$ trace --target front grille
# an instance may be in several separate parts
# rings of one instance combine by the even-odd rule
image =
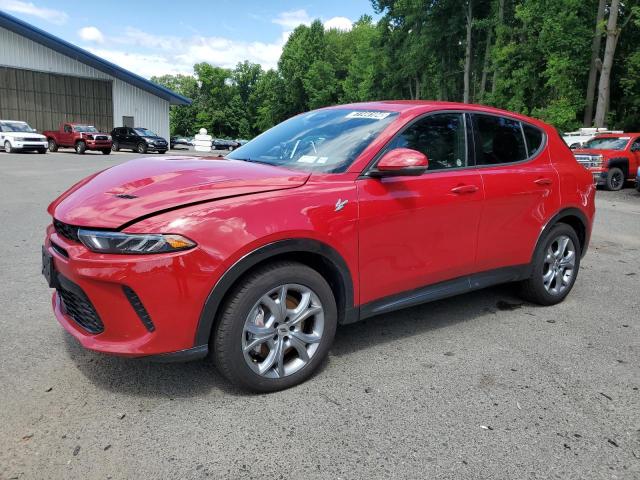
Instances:
[[[103,135],[97,135],[96,137],[95,135],[95,140],[99,140],[104,141],[108,140],[108,137]]]
[[[78,231],[79,227],[67,224],[54,219],[53,222],[54,228],[57,233],[68,240],[79,242]]]
[[[581,165],[586,168],[593,167],[598,167],[602,165],[602,159],[598,156],[592,155],[577,154],[575,157],[577,161]]]
[[[44,142],[45,140],[43,139],[31,137],[27,137],[23,140],[29,142]]]
[[[148,312],[144,306],[142,302],[134,290],[127,286],[123,286],[123,291],[133,308],[136,312],[146,329],[150,332],[154,331],[155,327]]]
[[[104,325],[94,307],[84,292],[78,285],[59,274],[57,275],[58,285],[57,291],[62,303],[63,312],[73,319],[77,324],[88,332],[94,334],[98,334],[104,332]]]

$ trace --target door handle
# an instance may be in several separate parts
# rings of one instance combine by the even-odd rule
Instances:
[[[534,181],[535,184],[543,186],[550,185],[552,184],[552,180],[548,178],[540,178]]]
[[[460,185],[451,189],[451,192],[457,194],[468,194],[477,192],[479,189],[479,187],[475,185]]]

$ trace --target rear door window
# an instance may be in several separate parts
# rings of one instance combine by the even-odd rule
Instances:
[[[543,132],[539,129],[530,125],[523,123],[523,131],[525,136],[528,153],[528,157],[530,158],[538,154],[542,148],[543,144],[544,136]]]
[[[481,114],[474,114],[474,123],[476,143],[476,159],[477,165],[486,165],[507,164],[522,161],[528,158],[526,145],[520,121],[498,116]]]

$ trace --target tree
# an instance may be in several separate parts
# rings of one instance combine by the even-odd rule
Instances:
[[[602,38],[602,24],[605,12],[606,0],[598,0],[595,29],[592,41],[591,52],[591,57],[586,96],[586,103],[583,121],[583,125],[587,127],[591,126],[593,119],[593,112],[595,91],[598,69],[601,62],[599,58]]]

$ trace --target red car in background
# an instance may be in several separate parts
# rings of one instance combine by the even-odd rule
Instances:
[[[235,384],[256,391],[273,391],[294,385],[309,377],[328,353],[337,325],[505,282],[519,282],[524,298],[543,305],[560,303],[573,287],[591,235],[595,189],[590,172],[580,166],[555,129],[535,119],[487,107],[454,103],[390,101],[338,106],[301,114],[266,132],[223,158],[170,157],[160,160],[143,157],[90,176],[70,188],[48,207],[53,223],[48,227],[43,252],[43,272],[54,292],[53,307],[58,321],[87,348],[112,354],[136,357],[152,356],[164,361],[200,358],[211,352],[220,371]]]
[[[59,147],[70,147],[75,149],[76,153],[83,154],[88,150],[93,150],[100,151],[106,155],[111,154],[112,143],[112,139],[110,134],[100,132],[95,126],[79,123],[61,123],[57,131],[44,131],[43,134],[47,137],[49,152],[56,152]]]
[[[640,133],[625,133],[623,134],[601,134],[585,143],[583,148],[574,150],[574,154],[578,162],[591,171],[596,184],[604,187],[608,190],[616,191],[622,189],[627,181],[634,181],[640,166]]]

